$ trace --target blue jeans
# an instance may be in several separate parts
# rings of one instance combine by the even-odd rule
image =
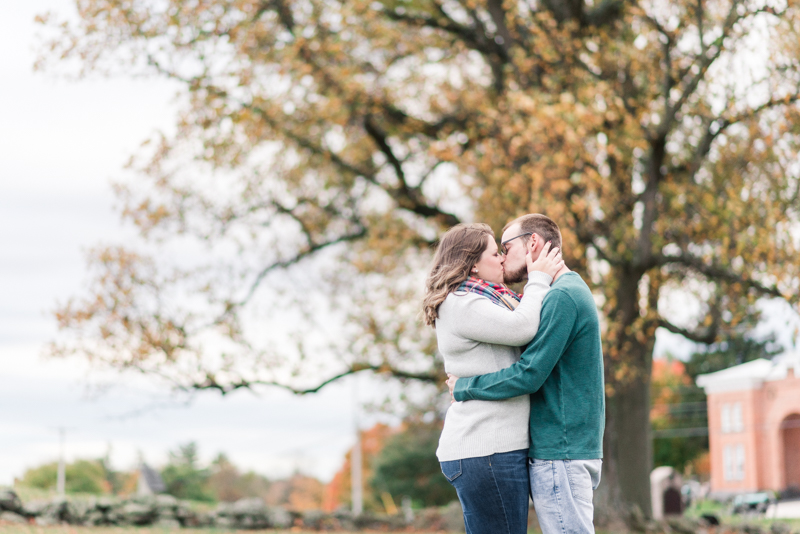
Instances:
[[[463,510],[466,534],[526,534],[527,530],[529,483],[527,468],[527,449],[502,453],[498,453],[488,456],[440,462],[442,472],[456,490]]]
[[[543,534],[594,534],[593,517],[593,492],[600,483],[602,460],[548,460],[530,459],[529,466],[531,494],[539,523]]]

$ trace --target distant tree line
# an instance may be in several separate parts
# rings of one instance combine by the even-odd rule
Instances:
[[[199,459],[197,443],[191,442],[179,446],[168,454],[168,462],[160,471],[167,493],[181,499],[205,502],[235,501],[242,498],[253,497],[263,498],[268,504],[287,505],[291,501],[299,509],[320,508],[324,484],[315,478],[296,473],[286,480],[273,480],[252,471],[242,472],[222,452],[207,466],[202,466]],[[79,493],[99,495],[129,495],[137,492],[138,470],[124,471],[112,469],[108,457],[95,459],[79,459],[65,466],[65,491],[72,494]],[[50,490],[56,488],[57,472],[57,462],[52,462],[27,470],[17,482],[20,486]]]
[[[168,461],[159,471],[166,487],[166,493],[181,499],[203,502],[231,502],[244,498],[261,497],[268,505],[281,506],[297,511],[320,509],[332,510],[351,506],[350,462],[351,452],[347,453],[340,470],[328,485],[313,477],[297,472],[285,479],[272,479],[251,471],[242,471],[222,452],[208,466],[201,463],[197,442],[190,442],[178,446],[168,453]],[[365,506],[367,510],[384,512],[408,498],[417,507],[445,504],[457,498],[453,489],[441,475],[435,453],[442,421],[425,422],[418,418],[411,418],[399,427],[393,428],[380,424],[363,432],[362,441],[364,465]],[[107,456],[99,459],[80,459],[66,465],[66,492],[100,495],[130,495],[137,491],[138,471],[114,470]],[[45,490],[55,490],[57,477],[57,463],[53,462],[28,469],[16,483],[20,486]]]
[[[82,459],[66,465],[65,470],[65,490],[69,493],[107,494],[123,493],[125,487],[130,485],[133,473],[122,473],[111,470],[105,458],[91,460]],[[48,490],[56,487],[58,465],[56,461],[28,469],[16,483],[26,487]],[[135,490],[135,479],[133,482]]]

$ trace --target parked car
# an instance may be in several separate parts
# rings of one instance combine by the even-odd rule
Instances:
[[[761,514],[765,513],[769,505],[774,500],[771,494],[766,492],[752,493],[742,494],[735,496],[732,503],[733,507],[732,512],[735,514]]]

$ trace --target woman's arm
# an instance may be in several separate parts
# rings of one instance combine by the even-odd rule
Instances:
[[[538,330],[542,301],[549,290],[552,277],[544,272],[535,271],[529,274],[529,279],[519,306],[513,311],[497,305],[485,297],[475,294],[455,295],[456,300],[453,310],[453,332],[458,336],[480,342],[512,346],[521,346],[531,341]]]
[[[534,338],[538,330],[542,302],[549,289],[555,275],[565,264],[557,247],[552,249],[548,241],[543,247],[534,262],[531,248],[527,251],[525,259],[528,273],[528,281],[524,289],[524,295],[518,307],[513,311],[504,308],[493,303],[487,298],[475,295],[469,296],[457,296],[453,332],[459,336],[481,342],[513,346],[520,346],[528,343]]]

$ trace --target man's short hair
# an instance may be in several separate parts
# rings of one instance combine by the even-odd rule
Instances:
[[[526,214],[510,222],[503,228],[503,232],[513,225],[519,224],[522,233],[535,233],[542,237],[546,242],[550,241],[552,247],[557,247],[562,250],[562,240],[560,230],[558,226],[553,220],[546,216],[541,214]]]

